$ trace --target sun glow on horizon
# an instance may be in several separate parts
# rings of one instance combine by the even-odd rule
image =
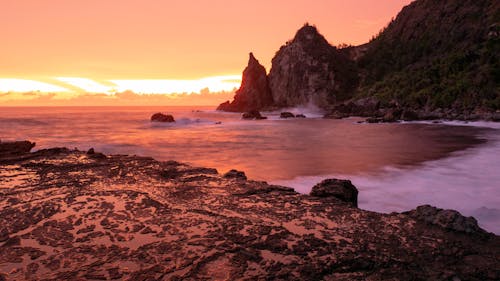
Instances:
[[[44,82],[38,81],[36,80],[22,79],[0,78],[0,92],[16,92],[20,93],[25,92],[34,92],[36,91],[49,93],[54,92],[58,92],[62,93],[66,92],[70,92],[70,90],[63,87]]]
[[[77,77],[56,77],[57,80],[83,90],[86,92],[91,93],[104,93],[109,94],[113,91],[113,87],[107,86],[90,79]]]
[[[111,80],[109,81],[116,85],[116,91],[121,92],[129,90],[137,93],[144,94],[167,93],[199,93],[204,89],[208,88],[210,92],[231,91],[235,88],[238,88],[241,82],[241,75],[225,75],[223,76],[217,76],[193,80],[165,80],[161,79],[149,80]]]
[[[193,94],[200,93],[206,89],[210,92],[232,91],[240,86],[241,80],[241,75],[223,75],[190,80],[156,79],[146,79],[136,80],[132,79],[124,80],[120,79],[99,81],[81,77],[56,77],[57,85],[49,80],[43,81],[24,79],[4,79],[0,78],[0,93],[12,92],[16,92],[20,93],[25,92],[64,93],[86,93],[113,94],[127,91],[131,91],[137,94],[178,94],[182,93]]]

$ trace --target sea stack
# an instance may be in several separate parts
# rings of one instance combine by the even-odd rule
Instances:
[[[241,87],[237,90],[232,102],[228,101],[219,105],[218,110],[233,112],[246,112],[254,110],[261,110],[273,105],[273,100],[269,86],[266,71],[265,69],[254,56],[253,53],[249,53],[249,58],[248,65],[243,72]]]
[[[315,26],[305,24],[296,34],[293,40],[283,45],[272,60],[272,67],[269,74],[269,82],[275,106],[282,108],[312,103],[320,107],[326,107],[330,104],[349,96],[356,87],[358,78],[355,63],[335,47],[330,45],[324,37],[320,34]]]

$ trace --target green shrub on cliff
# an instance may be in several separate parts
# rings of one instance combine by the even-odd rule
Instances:
[[[418,0],[404,8],[397,17],[376,37],[369,43],[367,51],[357,63],[364,76],[357,94],[361,96],[373,95],[384,101],[396,100],[406,106],[434,108],[454,108],[464,110],[471,110],[478,107],[500,110],[499,84],[500,80],[499,56],[500,50],[500,1],[492,0],[470,0],[458,1]]]

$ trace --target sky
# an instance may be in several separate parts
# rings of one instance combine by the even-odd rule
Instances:
[[[297,30],[307,22],[315,25],[332,45],[343,43],[355,45],[365,43],[390,21],[410,0],[257,0],[249,1],[227,0],[84,0],[0,0],[0,105],[25,105],[78,104],[82,96],[98,94],[93,102],[99,103],[99,97],[116,98],[115,93],[152,94],[163,94],[166,103],[175,103],[193,93],[213,93],[213,104],[217,103],[239,86],[242,71],[246,65],[249,51],[253,53],[269,72],[272,58],[281,45],[292,38]],[[189,102],[196,102],[196,96],[192,96]]]

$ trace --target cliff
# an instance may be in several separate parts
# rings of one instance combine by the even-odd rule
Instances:
[[[418,0],[405,7],[389,25],[369,43],[365,54],[359,59],[358,64],[364,78],[358,91],[358,95],[375,97],[383,102],[396,101],[405,107],[430,110],[441,109],[451,109],[460,113],[470,113],[480,110],[500,110],[500,95],[499,91],[500,79],[499,57],[500,49],[500,2],[493,0],[472,0],[458,1]]]
[[[173,161],[161,162],[145,157],[121,155],[106,155],[89,150],[85,152],[63,148],[53,148],[30,153],[23,149],[0,154],[0,280],[272,280],[497,280],[500,275],[500,237],[484,232],[473,218],[465,218],[456,212],[423,206],[407,213],[380,214],[356,208],[357,190],[349,181],[328,180],[316,185],[310,195],[300,195],[290,188],[248,180],[243,172],[233,170],[221,175],[215,169],[194,167]]]
[[[272,67],[269,74],[269,83],[276,107],[289,107],[311,103],[321,107],[326,107],[330,104],[347,99],[357,85],[357,71],[354,63],[335,47],[331,46],[327,41],[318,31],[316,27],[305,24],[296,34],[293,40],[281,47],[272,60]]]
[[[270,91],[266,71],[264,67],[257,60],[252,53],[250,53],[248,64],[243,73],[241,87],[236,91],[233,102],[227,101],[218,106],[217,110],[236,112],[240,112],[256,110],[260,110],[273,105],[273,98]]]
[[[500,120],[500,100],[500,2],[492,0],[467,0],[463,1],[447,0],[417,0],[405,7],[390,24],[369,42],[359,46],[352,46],[340,49],[330,45],[314,26],[306,25],[300,29],[292,40],[280,48],[273,59],[268,81],[274,107],[288,107],[313,103],[324,109],[332,109],[332,116],[364,115],[380,117],[393,112],[408,112],[417,119],[436,119],[441,118],[470,120],[479,119]],[[379,103],[375,110],[363,108],[362,104],[367,101]],[[239,98],[246,96],[251,99],[260,97],[242,92]],[[396,114],[395,119],[402,118],[401,114]]]

